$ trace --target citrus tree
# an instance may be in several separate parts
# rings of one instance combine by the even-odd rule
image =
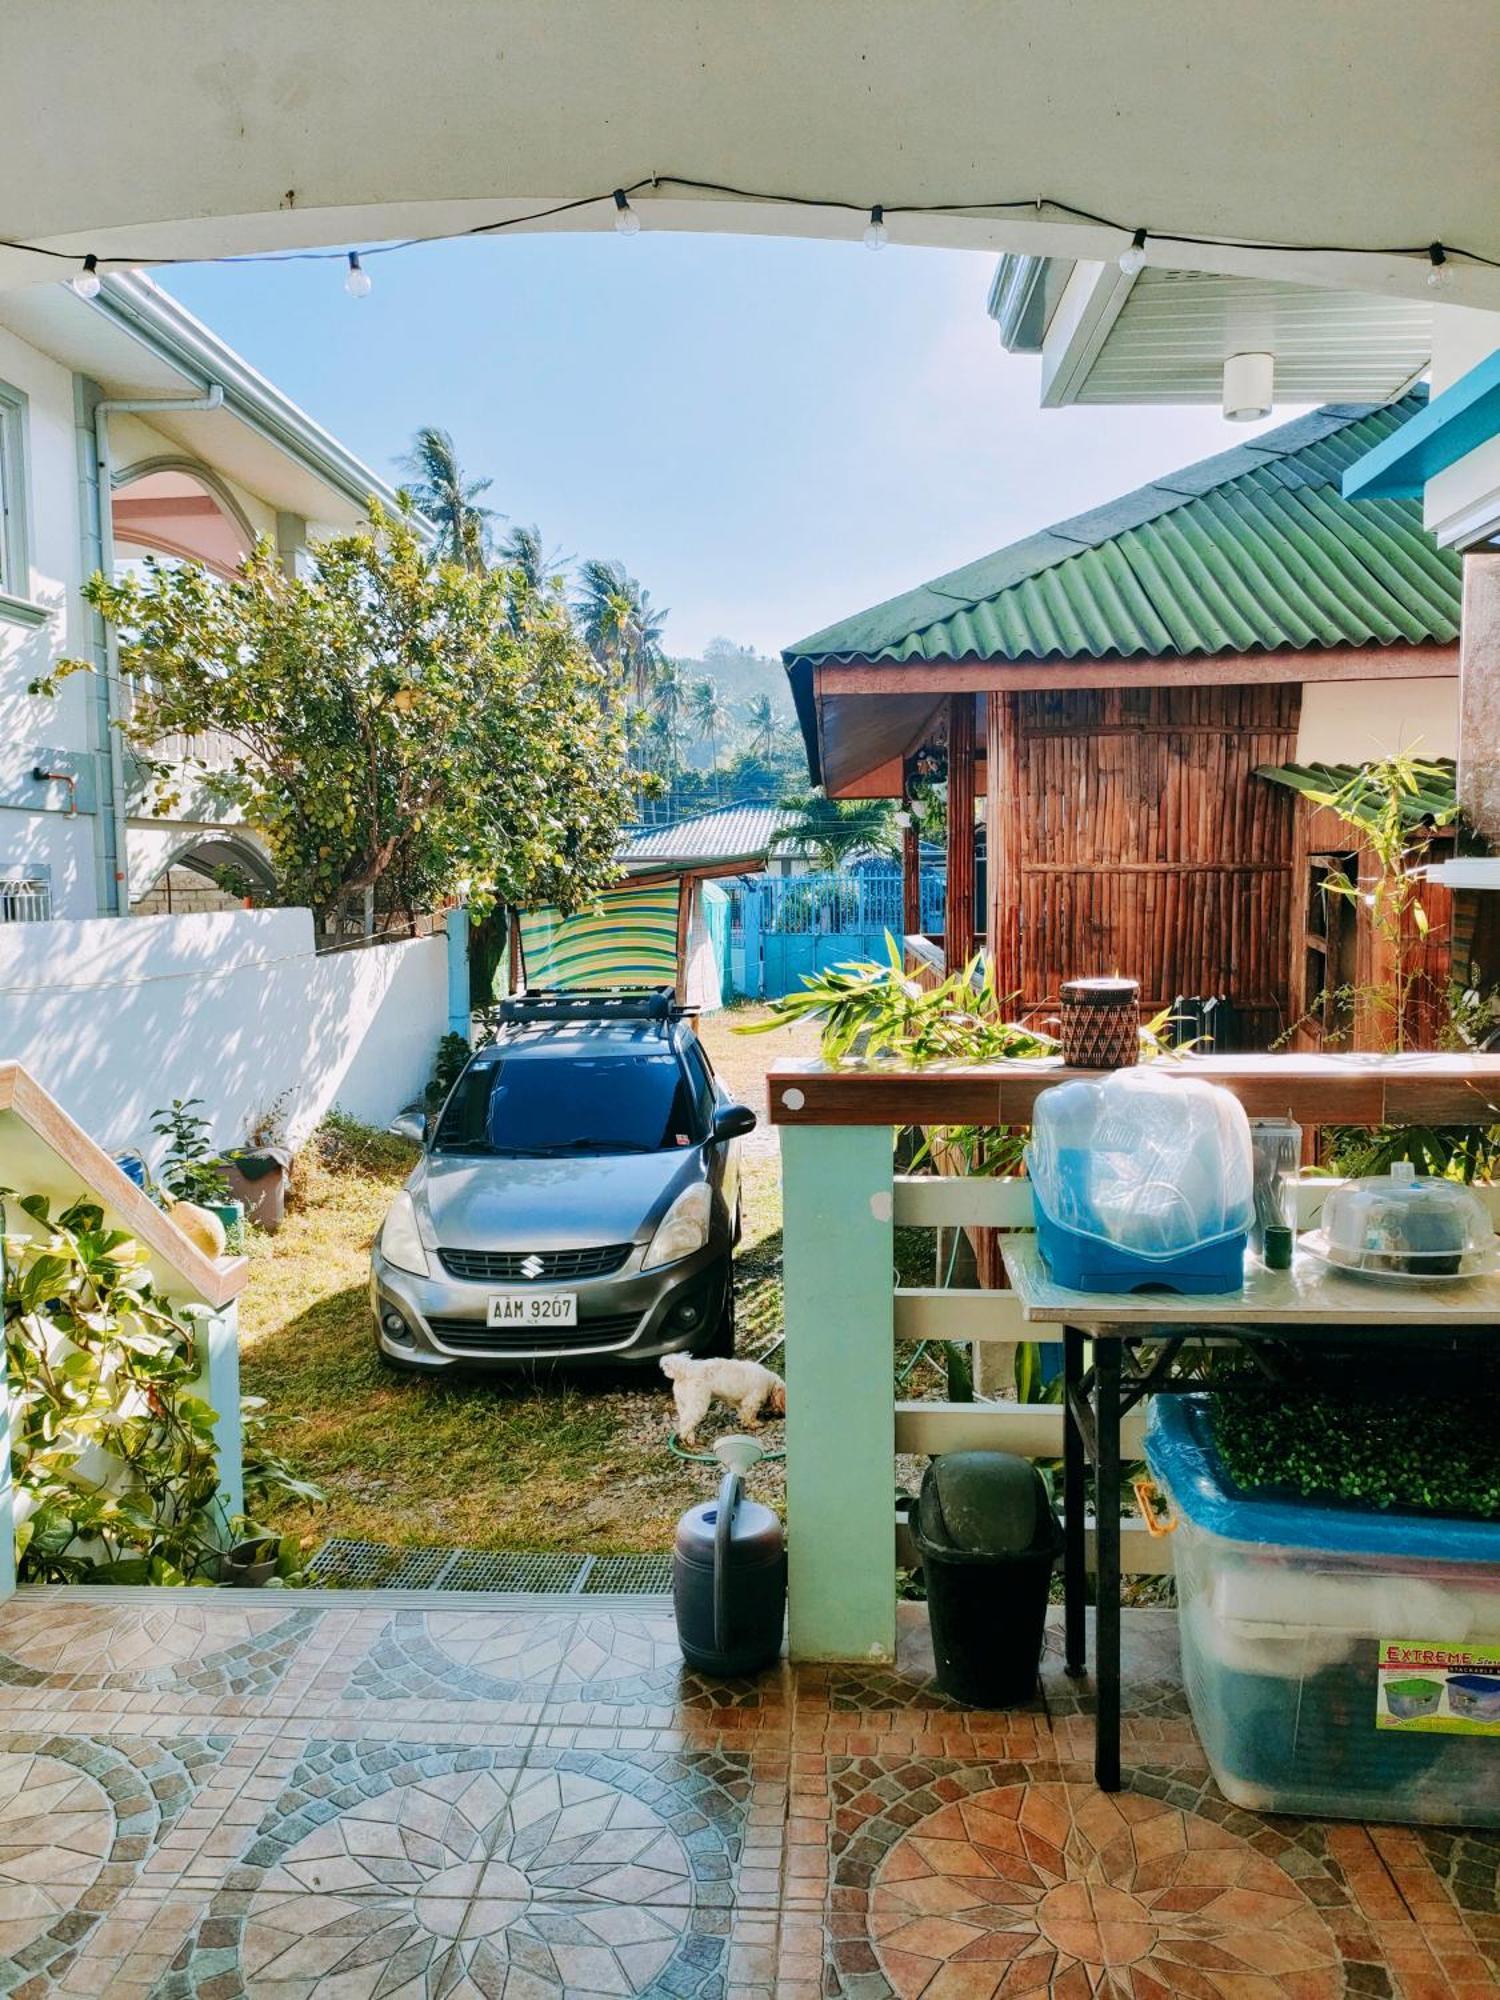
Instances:
[[[571,912],[613,879],[615,838],[632,804],[616,685],[577,637],[563,601],[509,569],[470,569],[431,552],[410,517],[373,508],[367,525],[314,546],[305,575],[287,575],[264,540],[228,581],[195,566],[148,563],[140,575],[91,578],[84,594],[118,633],[120,671],[134,691],[125,731],[153,780],[152,810],[165,817],[181,807],[185,768],[154,753],[166,735],[215,732],[234,748],[227,768],[190,762],[185,775],[262,834],[271,849],[280,900],[331,920],[372,891],[380,908],[427,909],[466,890],[478,916],[494,905],[553,903]],[[90,664],[69,660],[34,691],[50,694],[61,677]]]

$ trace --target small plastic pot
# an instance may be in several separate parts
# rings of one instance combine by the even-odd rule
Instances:
[[[274,1536],[262,1536],[236,1545],[226,1552],[223,1561],[222,1582],[235,1587],[261,1587],[276,1575],[279,1555],[279,1539]]]

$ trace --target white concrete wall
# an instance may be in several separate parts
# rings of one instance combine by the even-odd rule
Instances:
[[[1296,758],[1298,763],[1343,763],[1373,761],[1400,752],[1410,752],[1424,761],[1458,756],[1458,680],[1454,678],[1360,682],[1311,682],[1303,685]]]
[[[1500,438],[1492,438],[1428,481],[1424,493],[1424,523],[1446,545],[1466,546],[1493,532],[1500,515]],[[1500,348],[1500,314],[1470,308],[1440,307],[1435,311],[1431,379],[1431,391],[1435,397]]]
[[[97,1141],[112,1151],[134,1146],[152,1155],[151,1113],[175,1097],[201,1096],[217,1145],[235,1144],[284,1095],[292,1142],[299,1143],[332,1105],[370,1123],[382,1124],[426,1086],[447,1015],[446,942],[442,935],[315,956],[312,918],[304,909],[0,926],[0,1059],[19,1061]]]

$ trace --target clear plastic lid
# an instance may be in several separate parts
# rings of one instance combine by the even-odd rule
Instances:
[[[1388,1175],[1356,1179],[1331,1190],[1323,1208],[1322,1229],[1330,1259],[1356,1269],[1432,1277],[1469,1275],[1492,1266],[1496,1239],[1485,1204],[1471,1189],[1451,1181],[1418,1176],[1412,1162],[1397,1162]]]
[[[1242,1106],[1226,1091],[1162,1065],[1133,1068],[1049,1088],[1037,1100],[1027,1165],[1047,1214],[1069,1228],[1149,1258],[1166,1259],[1249,1227],[1253,1214],[1250,1129]]]

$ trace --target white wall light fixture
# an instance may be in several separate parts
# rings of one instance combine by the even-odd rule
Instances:
[[[1223,416],[1230,422],[1253,422],[1270,414],[1273,404],[1274,356],[1267,352],[1249,352],[1232,355],[1224,362],[1222,401]]]

